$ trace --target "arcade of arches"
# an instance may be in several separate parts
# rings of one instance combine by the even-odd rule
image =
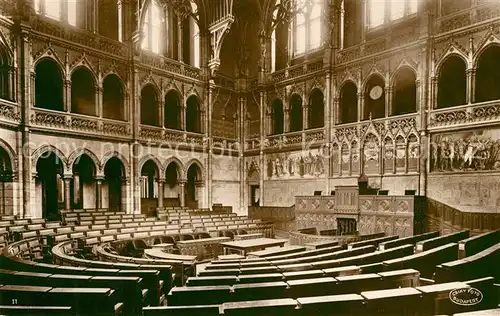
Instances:
[[[0,213],[58,220],[61,209],[102,209],[150,214],[171,206],[210,208],[215,204],[230,205],[235,213],[246,214],[251,206],[291,207],[296,196],[331,193],[338,186],[355,185],[360,175],[366,176],[372,191],[398,195],[413,192],[465,212],[497,212],[500,208],[500,35],[500,17],[491,12],[499,12],[498,1],[450,1],[438,0],[398,1],[292,0],[205,1],[186,0],[123,1],[35,1],[19,0],[15,9],[8,1],[0,0]],[[458,28],[452,21],[455,16],[473,17]],[[27,13],[15,11],[22,6]]]

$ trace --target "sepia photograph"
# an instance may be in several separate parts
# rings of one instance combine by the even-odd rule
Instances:
[[[0,316],[500,316],[500,0],[0,0]]]

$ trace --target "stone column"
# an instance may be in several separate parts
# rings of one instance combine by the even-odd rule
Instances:
[[[466,79],[467,83],[466,90],[466,103],[469,104],[473,103],[475,98],[475,74],[476,70],[474,69],[467,69],[466,72]]]
[[[183,59],[183,31],[182,20],[180,16],[178,15],[177,14],[178,24],[178,44],[177,48],[178,52],[178,59],[180,62],[184,62]]]
[[[157,209],[158,211],[162,211],[164,207],[163,202],[164,204],[164,189],[165,179],[157,179],[158,187],[158,202]]]
[[[385,117],[387,117],[391,116],[393,112],[392,108],[393,108],[392,100],[393,88],[393,87],[388,85],[384,87],[386,92],[385,95]]]
[[[181,207],[185,207],[185,188],[186,180],[179,180],[178,185],[179,183],[179,189],[180,201]]]
[[[364,118],[364,107],[363,102],[364,104],[363,96],[364,96],[363,92],[359,92],[357,93],[358,99],[358,104],[357,102],[358,110],[358,116],[357,120],[358,122],[363,120]]]
[[[64,107],[67,113],[71,112],[71,81],[69,80],[64,80],[63,83],[63,97]]]
[[[71,210],[71,195],[70,188],[71,181],[73,177],[72,175],[63,175],[64,187],[64,196],[65,210]]]
[[[309,128],[308,119],[309,105],[308,103],[304,103],[303,106],[302,111],[303,109],[302,127],[303,130],[307,130]]]
[[[286,133],[290,132],[290,110],[289,106],[290,106],[288,102],[287,101],[286,106],[284,103],[284,110],[283,108],[284,114],[284,125],[283,132]]]
[[[104,180],[104,177],[96,177],[96,209],[101,209],[102,207],[102,184]]]
[[[98,85],[96,89],[96,113],[99,118],[102,118],[103,116],[103,89],[102,85]]]

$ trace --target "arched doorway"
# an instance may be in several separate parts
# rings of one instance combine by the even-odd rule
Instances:
[[[201,118],[200,105],[197,97],[193,95],[188,98],[186,103],[186,131],[191,132],[197,133],[201,133]]]
[[[372,118],[374,119],[379,118],[383,118],[385,115],[385,82],[383,78],[379,75],[374,74],[368,81],[365,88],[364,111],[363,116],[364,120]]]
[[[179,178],[179,172],[180,168],[176,162],[170,162],[165,171],[165,177],[164,198],[167,200],[163,202],[165,206],[179,206],[180,204]]]
[[[0,215],[9,215],[13,214],[13,203],[7,203],[7,199],[12,199],[12,167],[10,158],[8,154],[4,149],[0,147]]]
[[[158,206],[158,188],[156,179],[157,179],[159,173],[157,164],[152,160],[147,160],[143,165],[141,171],[140,187],[141,193],[141,213],[148,215],[152,215],[156,213],[156,209]]]
[[[105,118],[117,120],[125,120],[124,99],[124,87],[121,81],[117,75],[113,74],[109,74],[103,81],[103,117]]]
[[[95,175],[96,168],[92,159],[87,154],[83,154],[74,161],[72,169],[73,173],[73,179],[70,186],[71,209],[88,209],[96,207],[96,196],[101,196],[96,194]]]
[[[59,220],[61,218],[58,210],[64,208],[64,184],[62,178],[64,168],[62,160],[54,152],[48,152],[38,159],[36,166],[37,175],[36,184],[37,194],[42,211],[42,217],[49,221]]]
[[[123,196],[122,192],[124,187],[124,166],[121,160],[115,157],[109,159],[106,163],[104,170],[105,180],[107,186],[108,200],[108,208],[110,211],[119,212],[123,210],[122,203]]]
[[[478,62],[476,74],[475,93],[475,102],[482,102],[500,99],[500,46],[496,45],[492,45],[485,50],[480,56]]]
[[[181,121],[180,108],[181,110],[180,98],[177,92],[172,90],[165,95],[164,114],[164,125],[166,128],[180,130],[181,128]]]
[[[455,55],[446,58],[446,59],[440,67],[437,86],[438,91],[437,96],[437,108],[444,108],[466,104],[466,91],[467,87],[466,72],[466,66],[465,62],[462,58]]]
[[[276,135],[278,134],[282,134],[284,131],[284,114],[283,105],[281,101],[282,100],[277,99],[273,101],[272,106],[272,134]]]
[[[91,72],[86,68],[80,67],[73,72],[71,76],[71,112],[74,113],[92,116],[95,116],[97,113],[96,102],[95,81],[93,76]]]
[[[339,108],[340,112],[339,117],[339,121],[341,124],[348,123],[352,123],[358,121],[358,108],[357,87],[353,82],[349,81],[342,86],[340,94],[339,103]]]
[[[392,115],[399,115],[416,112],[417,108],[417,104],[416,100],[417,98],[416,77],[415,72],[411,68],[407,67],[403,67],[397,71],[397,73],[394,79],[394,90],[392,110]]]
[[[199,198],[197,193],[196,191],[196,187],[197,183],[201,180],[201,171],[199,167],[196,163],[192,163],[188,169],[187,174],[186,200],[186,205],[190,207],[194,207],[195,206],[197,208]]]
[[[324,101],[323,103],[324,98],[323,93],[318,89],[314,89],[311,93],[309,97],[308,123],[308,129],[323,127],[324,125]]]
[[[292,132],[301,131],[303,128],[303,112],[302,103],[303,103],[302,99],[299,95],[295,94],[290,98],[290,114],[289,131]]]
[[[39,108],[50,109],[48,110],[64,111],[63,90],[63,80],[62,71],[58,65],[53,59],[46,58],[37,63],[35,70],[35,106]]]

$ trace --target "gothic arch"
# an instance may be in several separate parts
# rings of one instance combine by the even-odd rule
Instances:
[[[462,54],[457,51],[457,52],[448,53],[443,56],[437,63],[436,61],[435,72],[435,76],[439,76],[443,66],[448,59],[453,57],[457,57],[461,59],[464,63],[467,70],[469,63],[469,62],[466,56]]]
[[[127,158],[120,153],[116,151],[110,151],[112,152],[107,152],[103,157],[100,163],[103,169],[111,158],[116,158],[121,161],[124,167],[124,177],[128,178],[129,174],[129,166]]]
[[[168,166],[173,162],[177,164],[178,169],[177,170],[178,179],[181,179],[186,173],[186,171],[182,162],[176,157],[172,156],[172,157],[166,159],[162,166],[163,171],[164,170],[167,170]]]
[[[5,140],[1,139],[0,140],[0,148],[2,148],[7,154],[9,158],[13,175],[15,175],[17,171],[17,164],[18,160],[16,154],[12,148]]]
[[[357,83],[357,82],[352,79],[348,78],[350,79],[346,79],[341,82],[335,92],[337,98],[339,98],[341,97],[341,93],[343,89],[347,84],[351,84],[355,86],[357,90],[358,91],[359,91],[359,87]]]
[[[184,171],[184,177],[182,178],[186,179],[188,178],[188,174],[187,174],[190,167],[194,164],[199,168],[197,168],[198,172],[197,174],[199,182],[200,181],[204,181],[205,176],[204,178],[205,171],[202,164],[198,159],[194,158],[192,159],[186,163],[186,167]]]
[[[33,72],[35,72],[37,65],[41,62],[46,59],[48,59],[54,62],[58,67],[61,74],[61,78],[64,79],[66,78],[66,75],[64,63],[60,60],[53,49],[49,47],[40,57],[36,58],[33,62]]]
[[[72,168],[75,162],[79,157],[83,155],[87,155],[93,162],[95,166],[96,170],[96,174],[99,174],[101,171],[101,165],[100,160],[93,152],[86,148],[80,148],[82,149],[77,149],[75,150],[69,155],[68,160],[68,168]]]
[[[69,73],[68,72],[70,78],[71,77],[75,71],[80,70],[78,69],[83,68],[89,71],[93,78],[95,84],[97,87],[98,79],[98,74],[93,68],[88,60],[85,56],[82,56],[75,64],[70,66]]]
[[[151,154],[149,154],[145,156],[139,161],[138,168],[138,170],[139,174],[140,174],[145,163],[150,160],[156,165],[159,174],[158,175],[161,179],[163,176],[164,170],[161,163],[157,157]]]
[[[487,38],[493,37],[493,40],[485,43],[480,47],[477,50],[474,54],[472,58],[472,66],[475,70],[478,66],[478,62],[482,54],[488,49],[495,46],[499,47],[500,45],[500,40],[498,39],[494,36],[490,34]]]
[[[54,153],[58,158],[62,160],[63,165],[66,170],[68,166],[68,159],[64,153],[53,145],[43,145],[37,149],[33,152],[31,156],[32,162],[32,169],[36,171],[36,166],[38,161],[44,154],[49,153]]]

